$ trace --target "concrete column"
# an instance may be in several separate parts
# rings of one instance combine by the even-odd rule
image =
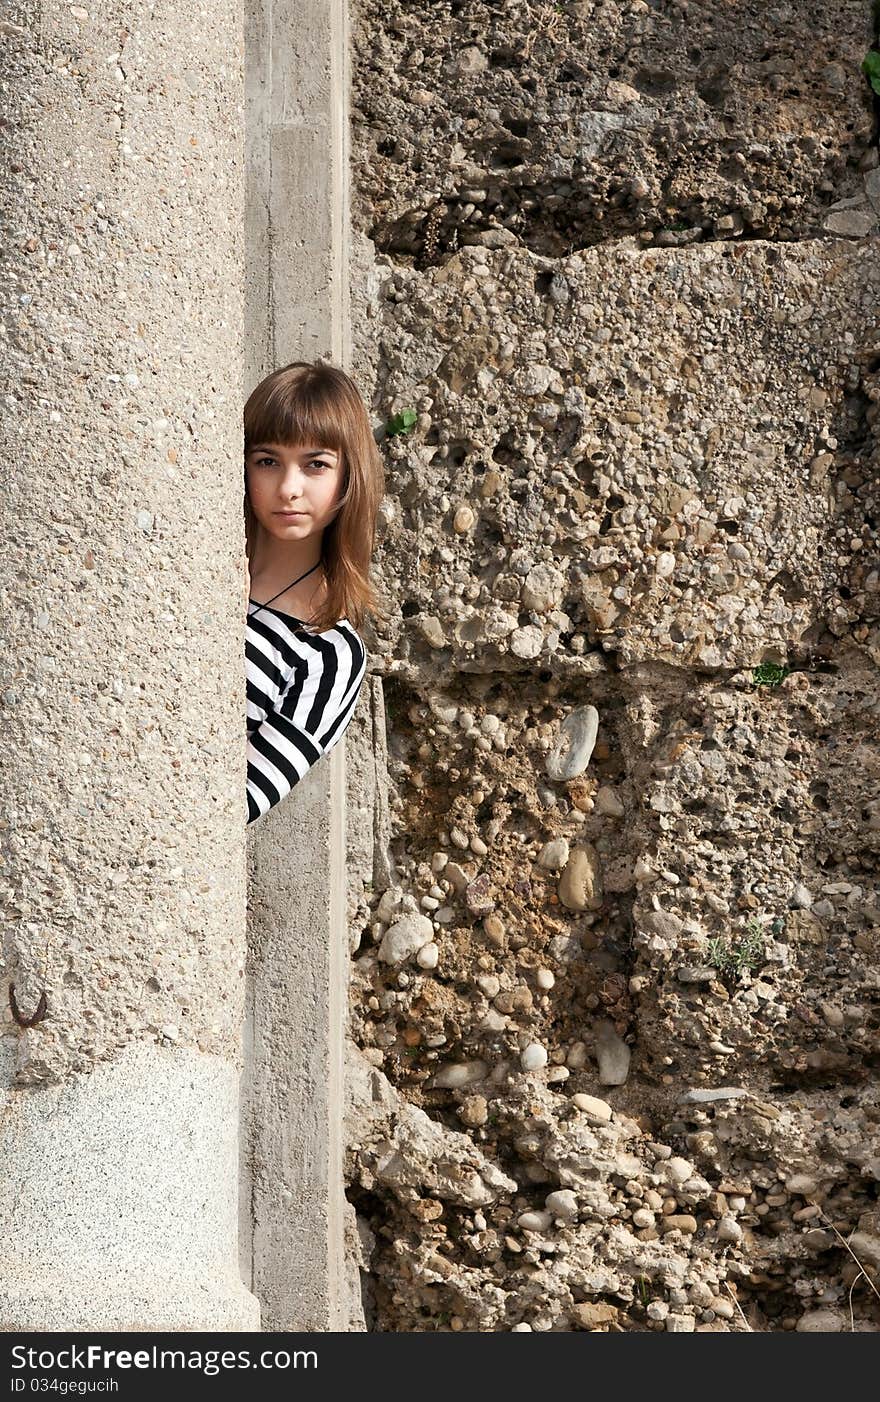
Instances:
[[[3,117],[0,418],[2,805],[0,816],[0,1330],[258,1330],[260,1309],[239,1278],[237,1246],[237,1133],[245,952],[243,560],[240,478],[243,208],[243,40],[239,7],[228,0],[202,5],[21,1],[6,7],[0,29],[0,98]]]
[[[250,935],[248,1054],[244,1087],[248,1129],[243,1141],[242,1220],[253,1228],[249,1245],[243,1241],[243,1271],[261,1302],[266,1330],[341,1331],[351,1318],[345,1285],[343,1155],[343,1049],[349,951],[345,899],[345,738],[253,831],[249,847]],[[248,298],[246,343],[251,346],[250,385],[288,361],[324,356],[345,367],[349,359],[347,94],[349,89],[346,1],[251,0],[247,23]]]

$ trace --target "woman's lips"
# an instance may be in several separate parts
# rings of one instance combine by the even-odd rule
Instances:
[[[278,515],[283,519],[298,519],[305,515],[305,513],[299,512],[278,512],[274,514]]]

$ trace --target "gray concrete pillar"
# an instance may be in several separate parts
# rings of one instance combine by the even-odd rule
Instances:
[[[351,1313],[345,1283],[343,1152],[343,1051],[348,965],[345,877],[345,738],[253,830],[249,841],[250,929],[248,1048],[244,1086],[248,1130],[243,1138],[242,1220],[253,1232],[243,1247],[243,1273],[261,1302],[266,1330],[338,1331],[347,1329]],[[246,342],[251,348],[249,388],[273,369],[291,361],[324,356],[345,367],[349,359],[348,204],[348,48],[346,3],[250,0],[247,24],[247,264],[249,269]]]
[[[238,1275],[237,1133],[245,952],[244,540],[240,489],[243,194],[243,39],[238,5],[218,0],[207,9],[158,0],[148,7],[106,0],[98,7],[23,0],[6,7],[0,30],[0,97],[3,119],[0,415],[2,806],[0,817],[0,1330],[257,1330],[260,1310]]]

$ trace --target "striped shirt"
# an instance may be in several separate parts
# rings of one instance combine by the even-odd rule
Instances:
[[[248,824],[260,817],[283,798],[321,756],[340,740],[351,718],[366,670],[366,650],[358,633],[344,617],[324,633],[312,633],[294,616],[249,600],[246,629],[247,789]]]

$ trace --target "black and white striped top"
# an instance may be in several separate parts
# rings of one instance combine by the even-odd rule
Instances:
[[[294,616],[249,600],[246,628],[247,786],[248,824],[259,818],[284,797],[320,757],[339,741],[351,718],[366,671],[367,652],[358,633],[345,618],[321,634],[311,632]]]

